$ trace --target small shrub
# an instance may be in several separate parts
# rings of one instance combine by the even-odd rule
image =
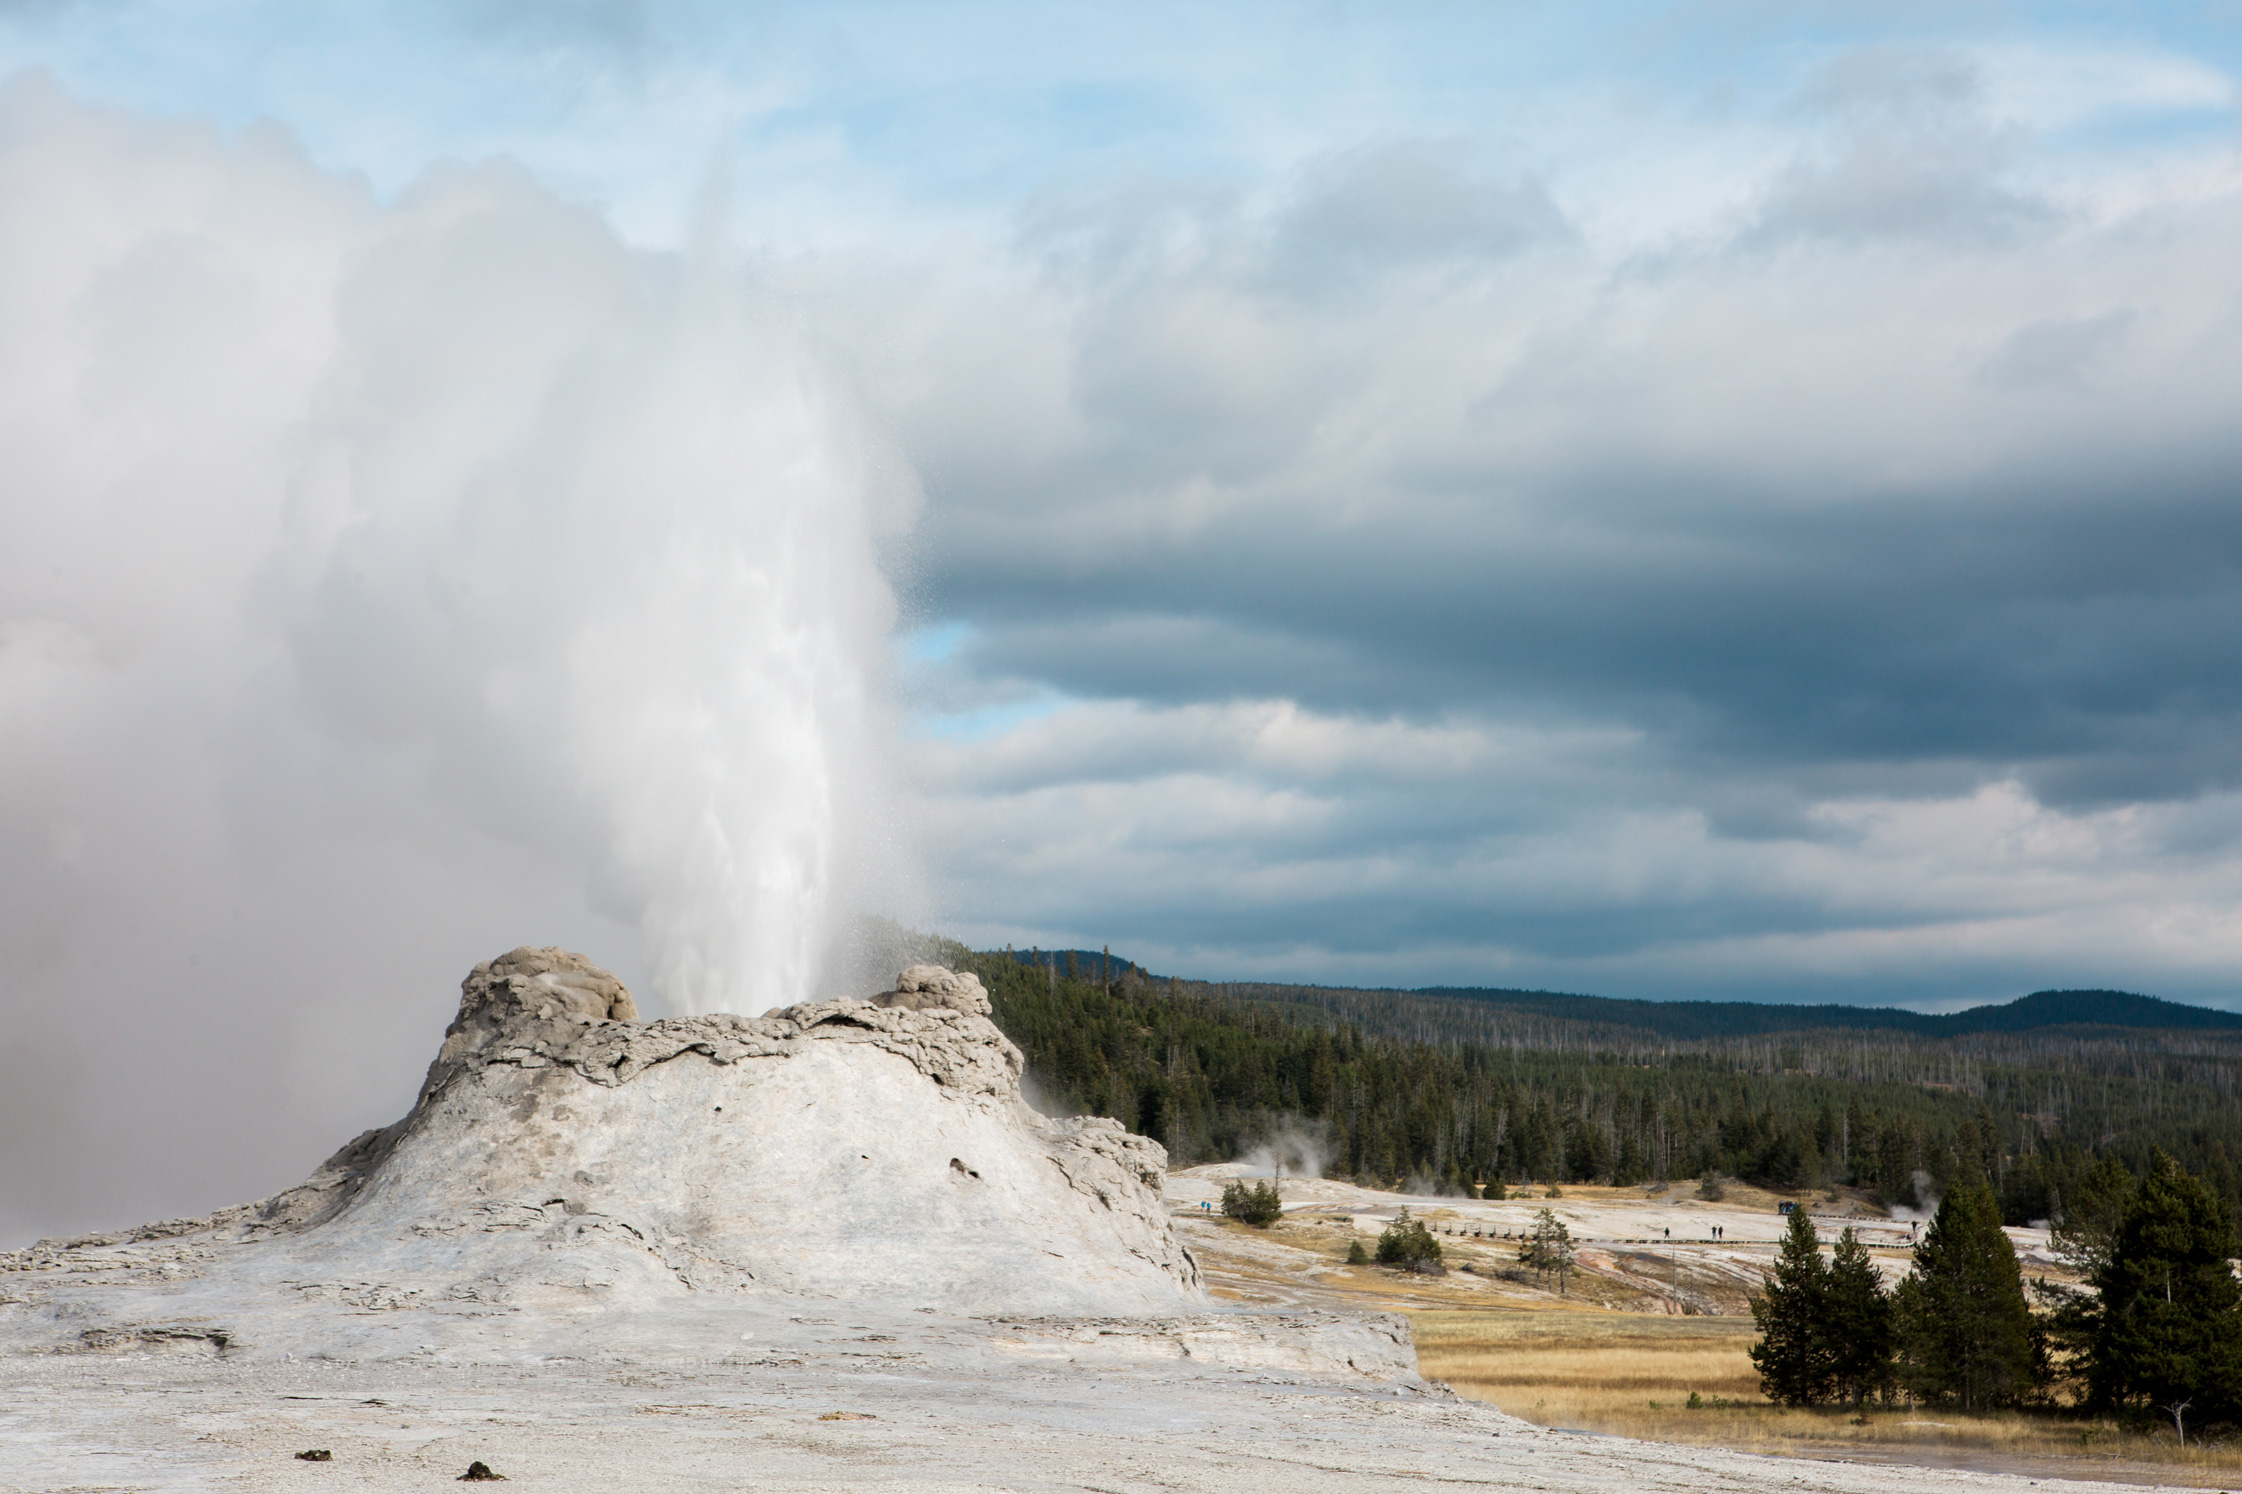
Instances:
[[[1546,1193],[1546,1197],[1551,1198],[1561,1198],[1564,1196],[1560,1187],[1557,1183],[1553,1182],[1548,1186]]]
[[[1484,1186],[1481,1196],[1486,1200],[1495,1201],[1504,1200],[1507,1196],[1507,1187],[1499,1177],[1489,1180]]]
[[[1412,1218],[1404,1207],[1380,1235],[1375,1258],[1380,1265],[1414,1267],[1420,1262],[1440,1262],[1442,1255],[1441,1246],[1426,1226],[1419,1220]]]
[[[1371,1257],[1365,1249],[1361,1241],[1358,1237],[1350,1243],[1346,1261],[1347,1265],[1366,1265],[1371,1263]]]
[[[1692,1391],[1689,1396],[1685,1408],[1692,1410],[1704,1409],[1704,1401],[1698,1392]]]
[[[1280,1195],[1274,1183],[1268,1180],[1261,1180],[1249,1188],[1241,1181],[1234,1181],[1226,1185],[1222,1198],[1222,1213],[1257,1228],[1264,1228],[1280,1219],[1283,1211]]]
[[[1708,1169],[1698,1181],[1697,1196],[1706,1201],[1718,1202],[1725,1198],[1725,1179],[1716,1171]]]

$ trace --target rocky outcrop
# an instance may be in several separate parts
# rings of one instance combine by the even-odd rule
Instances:
[[[1108,1119],[1042,1117],[1020,1099],[1021,1053],[994,1025],[978,978],[927,965],[905,970],[890,993],[800,1005],[757,1018],[716,1015],[642,1023],[622,982],[574,953],[524,948],[475,967],[412,1112],[393,1126],[356,1137],[303,1185],[253,1205],[116,1237],[115,1244],[190,1234],[269,1244],[289,1259],[337,1262],[412,1299],[531,1302],[542,1297],[630,1302],[704,1292],[775,1292],[882,1301],[963,1313],[1170,1313],[1203,1300],[1196,1264],[1173,1236],[1161,1201],[1164,1149]]]
[[[462,1000],[422,1089],[423,1100],[505,1034],[542,1042],[584,1027],[613,1022],[635,1022],[639,1016],[634,1000],[620,980],[580,955],[554,948],[521,948],[475,967],[462,983]]]
[[[916,1010],[948,1009],[972,1016],[989,1016],[992,1008],[977,975],[970,972],[953,972],[941,966],[918,964],[905,969],[898,977],[893,991],[869,998],[873,1004],[883,1007]]]

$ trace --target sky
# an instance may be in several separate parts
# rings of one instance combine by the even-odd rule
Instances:
[[[277,1187],[407,1102],[467,966],[521,942],[572,944],[621,971],[658,1012],[752,1007],[857,974],[838,950],[863,912],[990,946],[1100,947],[1187,976],[1956,1007],[2069,985],[2242,1006],[2242,7],[2004,5],[118,4],[13,0],[0,13],[0,1015],[0,1238],[204,1208]]]

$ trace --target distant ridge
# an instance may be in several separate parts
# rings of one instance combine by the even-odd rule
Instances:
[[[1144,968],[1119,955],[1097,950],[1073,949],[1042,949],[994,952],[1008,955],[1019,963],[1053,968],[1061,975],[1069,978],[1098,979],[1109,978],[1101,972],[1110,969],[1110,978],[1119,979],[1133,973],[1139,976],[1149,976]]]
[[[1347,987],[1258,981],[1228,982],[1182,978],[1186,987],[1239,999],[1320,1004],[1338,997],[1360,1021],[1377,1008],[1359,1005],[1366,998],[1450,1001],[1596,1026],[1630,1029],[1665,1039],[1688,1040],[1836,1030],[1902,1032],[1931,1039],[2088,1026],[2143,1030],[2242,1031],[2242,1015],[2137,993],[2103,989],[2043,990],[2008,1001],[1938,1015],[1897,1008],[1767,1002],[1655,1001],[1525,989],[1448,986],[1412,988]],[[1118,953],[1081,949],[1010,949],[988,953],[1084,980],[1166,980]]]
[[[1953,1037],[1990,1032],[2018,1032],[2055,1027],[2098,1026],[2145,1029],[2242,1029],[2242,1015],[2134,993],[2105,990],[2051,990],[2036,992],[2006,1003],[1985,1005],[1947,1014],[1926,1014],[1896,1008],[1691,1001],[1663,1002],[1493,988],[1427,987],[1408,994],[1495,1005],[1554,1018],[1633,1028],[1679,1039],[1822,1030],[1900,1031],[1927,1037]]]

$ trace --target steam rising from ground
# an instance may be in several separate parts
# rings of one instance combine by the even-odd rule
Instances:
[[[1321,1178],[1328,1155],[1328,1144],[1322,1129],[1311,1122],[1297,1122],[1282,1128],[1272,1136],[1244,1152],[1237,1160],[1246,1166],[1248,1176],[1279,1176]]]
[[[58,1209],[97,1216],[110,1196],[191,1208],[278,1185],[352,1125],[390,1119],[465,966],[516,942],[567,942],[594,951],[670,1012],[755,1011],[810,995],[866,867],[896,863],[881,809],[879,668],[893,606],[873,551],[877,531],[907,523],[913,496],[750,280],[726,268],[712,232],[683,258],[649,258],[512,168],[441,168],[391,206],[306,164],[277,132],[244,137],[87,109],[32,79],[0,97],[0,442],[10,479],[0,523],[0,991],[12,1054],[0,1059],[0,1127],[34,1142],[43,1130],[100,1156],[98,1185],[72,1148],[0,1151],[0,1235]],[[226,1176],[166,1187],[184,1102],[198,1152],[239,1158]],[[220,1071],[243,1098],[231,1137],[202,1096]],[[271,1088],[294,1088],[301,1126],[271,1123]],[[100,1051],[103,1025],[131,1032],[130,1057]]]
[[[1917,1169],[1911,1173],[1911,1187],[1914,1206],[1896,1203],[1890,1206],[1888,1211],[1891,1218],[1904,1223],[1929,1223],[1935,1216],[1943,1199],[1932,1176],[1925,1170]]]

